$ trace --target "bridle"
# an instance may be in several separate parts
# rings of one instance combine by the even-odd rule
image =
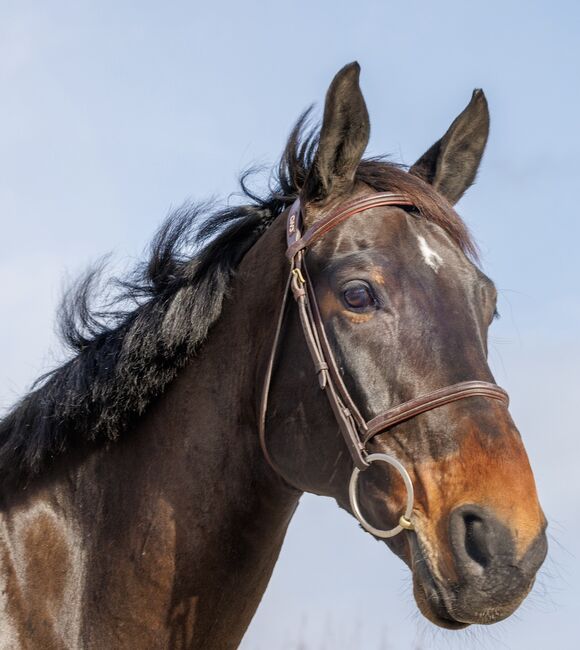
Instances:
[[[367,421],[361,414],[345,385],[327,337],[313,287],[306,265],[306,252],[313,243],[328,232],[354,215],[381,206],[414,206],[413,202],[402,193],[381,192],[357,198],[341,205],[319,220],[303,233],[303,216],[301,202],[298,198],[289,209],[286,226],[287,246],[286,255],[290,261],[290,270],[278,318],[272,349],[266,370],[262,394],[259,422],[260,443],[265,457],[272,469],[288,483],[268,452],[265,435],[266,418],[271,380],[280,340],[290,289],[297,304],[303,333],[318,377],[319,386],[325,392],[354,464],[349,486],[349,497],[352,510],[362,526],[377,537],[386,538],[396,535],[404,529],[413,530],[414,526],[411,520],[414,498],[413,484],[405,467],[393,456],[383,453],[368,453],[367,446],[374,437],[396,425],[423,413],[458,400],[476,396],[498,400],[507,407],[510,402],[506,391],[495,384],[483,381],[465,381],[430,392],[393,407]],[[395,468],[403,479],[407,492],[406,507],[396,526],[388,530],[377,529],[364,519],[358,502],[357,487],[359,474],[374,462],[384,462]]]

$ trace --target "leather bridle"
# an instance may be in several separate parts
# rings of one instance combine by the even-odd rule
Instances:
[[[266,370],[262,394],[259,422],[260,442],[265,458],[274,471],[291,484],[275,464],[267,449],[265,430],[269,391],[290,290],[297,304],[303,333],[317,374],[320,387],[326,394],[336,420],[353,461],[354,467],[349,486],[349,496],[352,510],[363,527],[377,537],[392,537],[404,529],[413,530],[414,526],[411,519],[414,497],[412,481],[403,465],[395,457],[382,453],[368,453],[367,446],[374,437],[396,425],[423,413],[458,400],[476,396],[498,400],[507,407],[510,402],[506,391],[495,384],[483,381],[465,381],[430,392],[393,407],[367,421],[361,414],[345,385],[326,334],[313,286],[306,267],[306,251],[317,240],[335,227],[354,215],[378,206],[414,206],[413,202],[402,193],[381,192],[357,198],[341,205],[319,220],[303,233],[303,217],[300,199],[296,200],[289,210],[286,224],[287,246],[286,256],[290,259],[290,271],[279,314],[271,353]],[[359,506],[357,492],[357,483],[360,472],[365,470],[374,462],[385,462],[394,467],[402,477],[407,491],[406,508],[397,526],[389,530],[377,529],[364,519]]]

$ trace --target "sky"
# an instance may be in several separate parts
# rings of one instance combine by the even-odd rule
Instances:
[[[185,200],[218,197],[235,201],[237,174],[250,165],[275,163],[293,122],[304,108],[315,102],[319,114],[327,86],[337,70],[355,58],[362,66],[361,83],[372,121],[370,154],[386,153],[409,165],[442,134],[479,86],[487,93],[492,121],[490,138],[477,183],[457,206],[480,244],[484,271],[498,284],[500,318],[491,329],[490,361],[498,383],[510,391],[512,414],[522,433],[536,476],[540,497],[550,524],[550,553],[533,593],[515,615],[499,625],[456,633],[440,631],[419,617],[412,596],[408,569],[329,500],[305,495],[291,526],[271,583],[241,646],[243,650],[503,648],[507,649],[574,648],[580,635],[580,492],[578,408],[580,391],[580,232],[577,197],[580,99],[580,3],[570,1],[432,2],[255,1],[169,2],[1,0],[0,19],[0,409],[6,409],[38,376],[64,358],[53,328],[53,315],[64,285],[104,253],[111,252],[114,270],[134,263],[167,213]]]

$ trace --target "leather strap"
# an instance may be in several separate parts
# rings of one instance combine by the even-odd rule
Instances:
[[[274,462],[268,450],[265,437],[265,424],[267,412],[269,393],[274,366],[281,335],[288,297],[292,274],[290,274],[287,279],[284,292],[281,306],[279,311],[271,352],[268,358],[262,391],[259,416],[258,424],[259,434],[259,439],[263,454],[268,463],[277,474],[282,475],[279,469]]]
[[[318,372],[320,386],[325,392],[346,445],[356,466],[360,469],[365,469],[369,466],[364,457],[364,450],[361,436],[359,432],[361,427],[357,425],[359,420],[366,431],[365,421],[354,406],[354,413],[349,406],[354,404],[342,381],[336,382],[334,378],[338,373],[334,355],[326,356],[321,340],[326,337],[313,292],[311,286],[302,273],[305,269],[303,257],[303,253],[299,252],[293,262],[291,288],[298,307],[302,327],[307,345],[316,368],[321,368]],[[316,312],[311,308],[316,304]],[[329,372],[332,365],[333,373]],[[301,266],[294,266],[297,262]]]
[[[340,206],[317,222],[302,235],[303,218],[300,200],[296,199],[288,211],[286,235],[288,248],[286,254],[291,264],[289,277],[286,284],[264,382],[259,418],[259,438],[266,460],[277,473],[282,475],[267,451],[265,429],[270,383],[281,335],[290,288],[296,302],[306,343],[314,364],[320,388],[325,392],[356,469],[363,470],[369,466],[367,444],[377,435],[402,422],[433,409],[469,397],[485,397],[499,401],[507,407],[510,402],[506,391],[494,384],[482,381],[465,381],[436,390],[398,405],[373,418],[367,422],[361,414],[344,383],[334,354],[329,344],[311,280],[308,274],[305,257],[306,250],[311,244],[330,230],[355,214],[380,206],[395,205],[413,206],[413,202],[403,194],[384,192],[360,197]]]
[[[403,403],[394,407],[370,420],[367,424],[368,430],[364,440],[364,446],[376,435],[402,422],[439,407],[469,397],[486,397],[500,401],[507,407],[509,403],[509,396],[505,390],[494,384],[481,381],[465,381],[439,389]]]
[[[324,217],[318,220],[301,236],[302,224],[302,212],[298,198],[291,208],[288,219],[287,234],[288,248],[285,256],[292,260],[298,252],[306,248],[329,231],[355,214],[377,207],[390,205],[399,206],[414,206],[413,202],[409,198],[402,194],[387,192],[382,192],[357,198],[347,203],[341,205]]]

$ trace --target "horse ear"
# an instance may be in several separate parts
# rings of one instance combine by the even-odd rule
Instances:
[[[442,138],[438,141],[410,168],[409,172],[421,178],[430,184],[453,204],[459,200],[468,187],[473,184],[487,141],[489,130],[489,113],[486,97],[481,89],[475,89],[471,100],[462,113],[456,118]]]
[[[322,201],[332,194],[339,195],[349,190],[353,184],[356,171],[369,140],[370,128],[368,112],[359,84],[360,66],[356,61],[342,68],[335,76],[327,92],[322,126],[317,150],[314,156],[313,162],[305,180],[302,195],[304,201]]]

